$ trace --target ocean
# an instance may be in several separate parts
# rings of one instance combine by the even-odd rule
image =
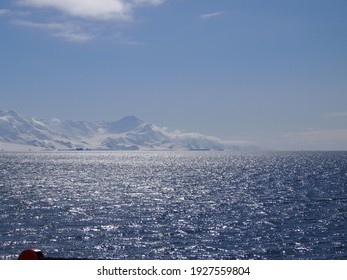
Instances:
[[[320,259],[324,260],[347,259],[347,152],[273,152],[239,153],[199,151],[175,152],[107,152],[84,151],[82,152],[0,153],[0,260],[16,259],[21,251],[27,248],[40,248],[49,257],[128,260],[139,259],[189,260],[230,259],[256,259],[285,260]]]

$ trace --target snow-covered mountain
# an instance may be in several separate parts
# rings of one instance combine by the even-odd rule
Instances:
[[[134,116],[128,116],[114,122],[62,121],[58,119],[46,120],[40,120],[22,115],[14,111],[10,111],[0,110],[0,149],[5,150],[17,150],[29,149],[38,150],[47,149],[51,150],[60,149],[122,150],[224,150],[225,148],[232,147],[237,150],[250,148],[243,145],[237,145],[224,142],[216,138],[195,133],[170,132],[153,124],[145,122]]]

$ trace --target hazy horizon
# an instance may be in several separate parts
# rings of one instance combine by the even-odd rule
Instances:
[[[114,121],[129,115],[134,115],[144,120],[169,129],[200,133],[217,137],[224,140],[245,141],[272,150],[347,150],[347,39],[344,35],[347,25],[347,2],[340,0],[293,0],[281,1],[271,0],[261,3],[255,0],[184,1],[180,0],[109,0],[89,1],[93,6],[81,0],[65,1],[20,0],[0,2],[0,28],[3,40],[0,46],[0,108],[39,118],[50,119],[94,121]]]

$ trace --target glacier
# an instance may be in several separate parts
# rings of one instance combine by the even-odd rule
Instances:
[[[117,121],[110,122],[104,121],[98,122],[76,121],[64,121],[54,118],[50,120],[40,119],[29,117],[12,110],[0,110],[0,150],[5,151],[19,151],[30,150],[34,151],[49,150],[111,150],[126,151],[149,150],[206,150],[221,151],[226,149],[239,150],[253,150],[258,148],[256,146],[246,143],[226,141],[211,136],[207,136],[199,133],[186,133],[175,131],[169,131],[166,129],[144,121],[135,116],[127,116]]]

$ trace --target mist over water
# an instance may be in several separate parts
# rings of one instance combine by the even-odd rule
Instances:
[[[251,153],[200,152],[89,152],[0,153],[0,259],[15,259],[21,250],[32,247],[38,247],[51,257],[105,259],[347,259],[347,231],[346,227],[347,209],[347,152],[275,152]]]

